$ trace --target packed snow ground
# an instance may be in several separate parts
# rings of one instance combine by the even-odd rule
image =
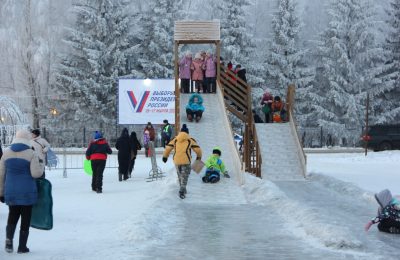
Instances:
[[[177,197],[178,185],[172,159],[166,164],[157,162],[168,175],[160,181],[145,182],[151,168],[150,159],[140,155],[137,161],[133,178],[123,182],[118,181],[116,168],[106,169],[102,194],[92,193],[90,185],[91,179],[80,170],[69,170],[65,179],[62,170],[47,171],[47,178],[53,183],[54,215],[54,228],[50,231],[42,231],[31,228],[28,244],[30,248],[29,259],[45,260],[50,259],[339,259],[398,259],[399,243],[400,236],[380,233],[374,226],[368,234],[363,231],[364,224],[375,215],[377,206],[372,194],[388,187],[395,194],[400,194],[400,151],[363,154],[308,154],[308,167],[309,177],[307,181],[272,182],[246,175],[245,184],[239,187],[234,179],[224,179],[216,185],[206,185],[201,182],[201,175],[190,174],[187,199],[182,200]],[[0,212],[1,229],[0,237],[5,238],[5,228],[8,209],[1,203]],[[27,256],[8,253],[0,249],[0,259],[21,259]],[[18,233],[13,241],[18,245]],[[72,163],[72,156],[66,163]]]

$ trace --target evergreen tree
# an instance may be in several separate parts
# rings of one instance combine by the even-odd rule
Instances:
[[[379,58],[382,54],[382,50],[376,47],[373,31],[373,22],[372,9],[367,1],[349,0],[335,0],[332,4],[329,11],[331,19],[328,27],[321,36],[321,41],[317,50],[319,66],[313,86],[309,88],[308,99],[310,112],[306,117],[307,122],[314,122],[321,127],[336,140],[343,138],[355,140],[359,137],[350,133],[360,134],[364,122],[365,108],[365,97],[367,91],[374,88],[377,83],[376,78],[379,72]]]
[[[372,101],[372,108],[373,112],[372,121],[375,123],[400,123],[400,35],[400,0],[392,0],[390,4],[391,9],[387,10],[388,18],[386,22],[388,26],[388,35],[387,35],[384,47],[385,53],[385,63],[382,67],[382,72],[381,77],[382,82],[379,88],[374,89],[372,96],[375,96]]]
[[[65,41],[69,51],[63,58],[56,77],[56,88],[66,93],[66,98],[70,100],[67,110],[72,109],[75,113],[61,112],[67,122],[73,120],[74,124],[85,125],[89,123],[108,124],[115,122],[116,114],[116,89],[118,77],[130,73],[128,59],[134,55],[135,46],[131,46],[130,37],[128,30],[130,26],[130,15],[124,12],[125,3],[121,0],[114,1],[108,0],[89,0],[84,3],[80,1],[73,3],[73,11],[76,15],[75,28],[68,28],[68,35]]]
[[[296,11],[297,5],[295,0],[278,0],[278,10],[274,15],[272,22],[272,33],[273,35],[266,61],[266,65],[268,81],[269,86],[276,95],[285,96],[289,84],[294,84],[297,86],[306,86],[312,79],[312,74],[311,70],[305,67],[303,58],[307,51],[299,49],[300,44],[299,36],[301,25],[300,20]]]
[[[262,75],[264,68],[261,63],[258,62],[259,53],[256,53],[256,45],[252,35],[248,32],[252,31],[246,26],[246,16],[245,7],[251,4],[248,0],[224,0],[219,4],[217,13],[222,14],[221,25],[221,40],[222,44],[221,55],[227,62],[230,61],[234,64],[241,64],[242,68],[247,68],[247,76],[249,83],[253,86],[259,85],[264,82]]]
[[[139,69],[145,78],[172,78],[174,70],[174,22],[182,17],[181,7],[182,5],[182,0],[162,0],[154,1],[154,0],[150,3],[150,7],[147,12],[143,12],[140,21],[142,38],[141,36],[140,56],[138,63]]]

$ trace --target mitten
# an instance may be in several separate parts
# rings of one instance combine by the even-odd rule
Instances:
[[[364,228],[367,233],[370,228],[374,223],[371,221],[369,221],[365,226]]]
[[[4,196],[0,196],[0,201],[3,203],[5,203],[5,199]]]
[[[162,159],[164,163],[166,163],[168,159],[167,157],[163,157]]]
[[[217,162],[218,165],[221,165],[222,164],[222,160],[220,159],[218,159]]]

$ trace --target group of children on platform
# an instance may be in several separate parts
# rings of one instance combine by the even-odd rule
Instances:
[[[216,93],[216,80],[217,60],[215,56],[210,52],[203,51],[196,53],[193,60],[191,52],[187,51],[185,55],[180,59],[179,64],[179,76],[181,83],[181,93],[188,93],[195,92],[191,88],[191,80],[194,84],[198,94],[201,90],[203,94],[204,93]]]

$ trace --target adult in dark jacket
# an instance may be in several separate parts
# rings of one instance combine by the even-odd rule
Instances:
[[[131,154],[130,163],[128,171],[128,177],[130,178],[134,167],[136,156],[137,158],[137,152],[139,149],[140,151],[142,147],[138,139],[137,138],[136,132],[131,132],[130,136],[130,140],[131,146],[132,147]]]
[[[28,240],[32,209],[32,205],[36,204],[38,197],[36,183],[34,179],[41,177],[43,173],[44,165],[39,159],[38,155],[32,148],[30,144],[31,134],[28,130],[19,130],[16,134],[11,146],[5,150],[0,162],[0,201],[9,205],[9,211],[6,230],[6,243],[5,248],[8,253],[13,252],[13,239],[15,231],[19,218],[21,218],[18,253],[26,253],[30,250],[26,245]]]
[[[103,179],[103,174],[105,167],[107,158],[107,154],[112,154],[112,151],[108,143],[99,131],[96,131],[94,135],[94,139],[89,145],[86,151],[86,158],[91,161],[92,170],[93,174],[92,175],[92,190],[98,193],[102,193]]]
[[[116,148],[118,151],[118,160],[119,168],[118,166],[119,171],[118,175],[119,177],[119,181],[126,180],[128,179],[128,172],[131,156],[132,145],[130,141],[129,133],[127,128],[123,128],[121,135],[117,140],[116,144]]]
[[[1,140],[0,143],[0,160],[3,154],[2,148],[1,145]]]
[[[247,83],[246,73],[246,69],[242,68],[240,64],[239,63],[236,67],[235,71],[238,77],[239,78],[243,80],[243,81]]]

